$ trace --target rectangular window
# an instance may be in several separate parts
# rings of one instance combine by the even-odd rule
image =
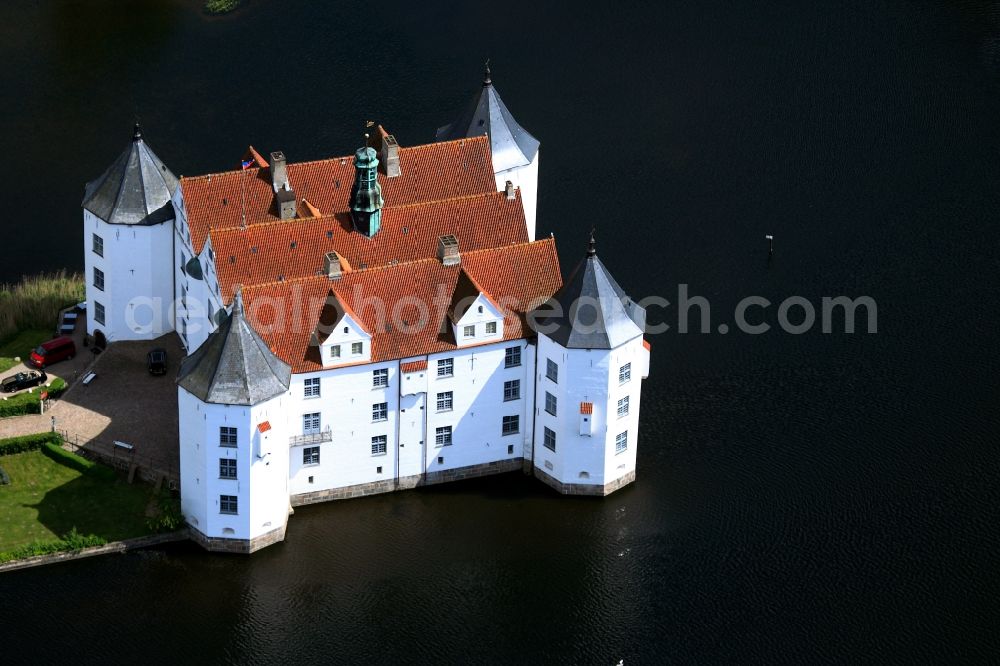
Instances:
[[[630,381],[631,375],[631,363],[627,363],[620,367],[619,374],[619,383],[621,384],[626,383]]]
[[[104,257],[104,247],[102,238],[96,234],[92,234],[92,248],[93,252],[99,256]]]
[[[308,413],[303,415],[303,434],[309,434],[318,433],[320,430],[320,413]]]
[[[219,475],[221,479],[237,479],[237,462],[235,459],[227,458],[219,458]]]
[[[95,310],[94,314],[95,322],[99,324],[105,324],[105,309],[104,305],[100,303],[95,301]]]
[[[363,350],[363,343],[359,342],[353,342],[352,345],[352,355],[361,355]]]
[[[629,411],[629,397],[627,396],[617,401],[617,414],[619,418],[623,417],[628,415]]]
[[[384,368],[382,369],[373,370],[373,387],[388,387],[388,369]]]
[[[372,420],[376,422],[381,421],[387,421],[387,402],[372,404]]]
[[[519,415],[515,415],[511,416],[502,416],[502,435],[506,436],[507,435],[517,434],[519,431]]]
[[[320,446],[314,446],[312,447],[305,447],[303,450],[303,466],[319,465],[320,461]]]
[[[435,442],[435,446],[439,447],[444,446],[452,445],[452,427],[450,426],[436,428]]]
[[[441,359],[437,361],[437,377],[448,377],[453,376],[454,362],[452,358],[448,358],[446,359]]]
[[[238,514],[238,500],[237,496],[227,495],[220,495],[219,505],[220,503],[220,513],[225,514]]]
[[[380,436],[371,437],[371,451],[372,455],[384,455],[387,451],[387,435],[382,435]]]
[[[556,451],[556,433],[552,430],[546,427],[544,430],[544,438],[543,442],[544,446],[554,452]]]
[[[497,322],[487,322],[485,326],[485,334],[490,335],[496,334],[497,330]]]
[[[627,448],[627,431],[620,433],[616,436],[616,453],[624,452]]]
[[[451,391],[437,393],[436,399],[437,407],[437,411],[448,411],[453,409],[453,392]]]
[[[330,352],[331,358],[335,359],[339,359],[341,356],[341,349],[340,345],[332,345],[330,348]]]
[[[521,365],[521,349],[518,345],[513,347],[509,347],[505,349],[505,368],[517,367]]]
[[[554,416],[558,415],[557,414],[557,398],[549,392],[546,392],[545,397],[545,411]]]
[[[520,397],[520,380],[504,381],[504,401],[518,400]]]
[[[306,378],[304,381],[304,397],[309,398],[320,397],[320,378]]]
[[[220,446],[227,447],[237,447],[237,429],[234,427],[224,427],[220,427]]]
[[[468,325],[463,327],[463,337],[475,337],[475,325]]]
[[[104,291],[105,285],[104,272],[94,266],[93,271],[93,286],[98,289]]]
[[[558,384],[558,368],[557,364],[550,359],[546,359],[547,364],[546,367],[546,377],[552,381]]]

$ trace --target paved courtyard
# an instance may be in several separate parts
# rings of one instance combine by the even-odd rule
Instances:
[[[0,419],[0,438],[50,430],[54,421],[56,429],[65,433],[69,442],[105,455],[136,463],[141,467],[163,473],[176,480],[179,468],[176,375],[184,353],[177,335],[172,333],[153,341],[114,343],[96,357],[82,348],[75,360],[53,365],[49,374],[63,377],[72,385],[45,414]],[[169,370],[165,376],[151,376],[147,371],[146,353],[155,346],[167,349]],[[98,375],[89,385],[83,385],[82,379],[90,370]],[[116,440],[131,445],[131,450],[115,445]]]

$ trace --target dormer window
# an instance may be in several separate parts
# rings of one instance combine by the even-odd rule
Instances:
[[[335,359],[339,359],[341,355],[341,350],[340,345],[332,345],[330,348],[330,352],[331,358]]]
[[[492,335],[496,334],[497,330],[497,322],[487,322],[485,327],[485,331],[487,335]]]
[[[467,325],[463,327],[463,337],[475,337],[475,325]]]
[[[363,350],[363,343],[359,342],[354,342],[351,347],[352,355],[361,355]]]

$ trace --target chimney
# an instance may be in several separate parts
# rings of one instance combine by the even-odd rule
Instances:
[[[276,207],[281,220],[294,219],[296,215],[296,198],[288,180],[285,155],[280,151],[275,151],[270,154],[271,159],[270,168],[273,189],[275,193]]]
[[[516,198],[515,189],[511,181],[507,179],[505,186],[505,192],[507,200],[513,200]]]
[[[399,145],[392,134],[387,134],[382,137],[381,156],[385,171],[387,177],[392,178],[400,175],[401,171],[399,159]]]
[[[460,265],[461,261],[458,240],[454,235],[439,236],[438,250],[437,256],[444,266]]]
[[[342,276],[342,268],[339,257],[336,252],[330,252],[325,254],[324,259],[324,272],[330,280],[339,280]]]

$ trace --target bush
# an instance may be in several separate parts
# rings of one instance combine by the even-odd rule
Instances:
[[[159,497],[158,506],[158,514],[156,517],[147,519],[147,528],[152,532],[158,533],[165,532],[171,532],[176,530],[183,526],[184,522],[183,516],[180,510],[179,502],[166,491],[162,491]]]
[[[242,3],[242,0],[206,0],[204,4],[204,11],[209,14],[217,15],[231,12],[238,8]]]
[[[13,454],[40,449],[44,444],[51,443],[57,445],[61,445],[63,441],[61,436],[57,433],[39,433],[0,440],[0,456]]]
[[[117,478],[117,474],[112,468],[101,465],[66,450],[56,443],[46,442],[41,447],[42,453],[57,462],[70,468],[103,480],[112,481]]]
[[[85,297],[85,285],[81,275],[61,272],[23,277],[19,284],[0,284],[0,340],[8,338],[20,330],[29,329],[54,330],[59,310],[69,305],[83,301]]]
[[[77,552],[85,548],[106,545],[106,540],[95,535],[80,535],[75,527],[58,541],[34,542],[7,552],[0,553],[0,563],[41,555],[63,552]]]

